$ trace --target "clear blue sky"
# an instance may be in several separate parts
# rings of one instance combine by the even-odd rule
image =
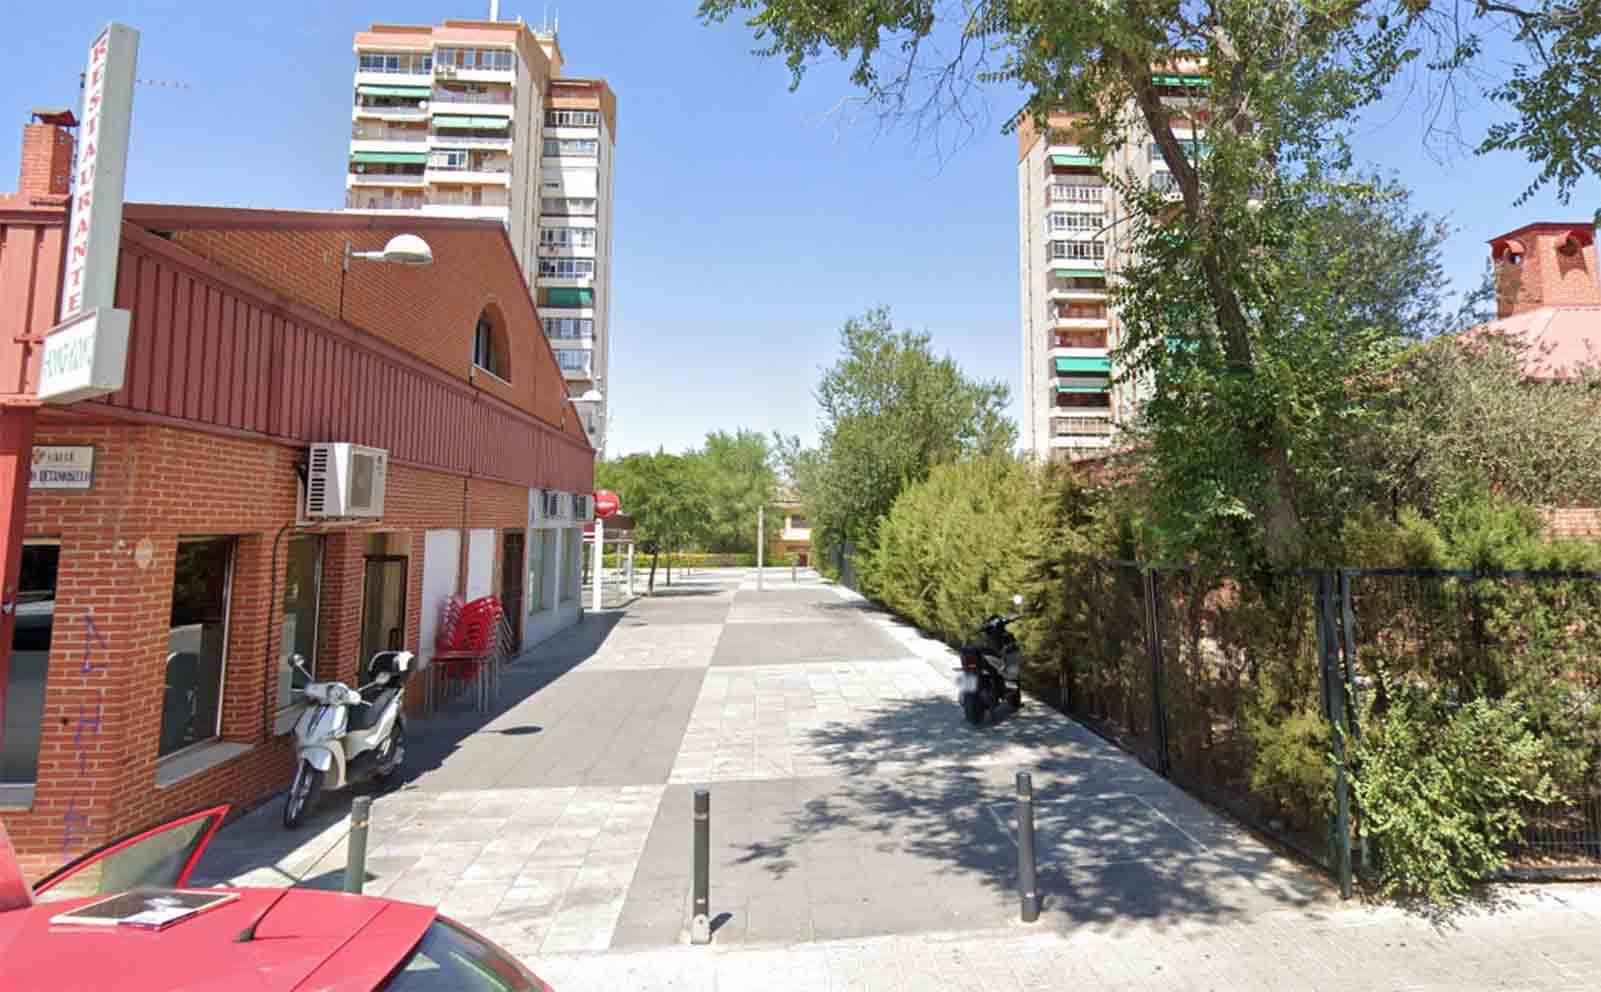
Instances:
[[[850,90],[839,71],[817,71],[793,94],[782,64],[754,57],[748,30],[736,23],[702,28],[690,0],[586,0],[561,5],[560,38],[570,74],[605,76],[618,94],[611,452],[685,448],[711,429],[741,427],[815,435],[812,383],[834,353],[841,320],[878,302],[892,305],[898,323],[925,329],[971,373],[1016,384],[1020,380],[1015,139],[999,132],[1017,97],[1002,88],[989,92],[990,118],[977,137],[940,163],[902,131],[877,136],[871,123],[828,113]],[[435,23],[446,17],[487,17],[487,3],[305,2],[198,7],[191,2],[45,4],[0,0],[0,36],[9,39],[4,103],[14,131],[0,135],[0,188],[14,188],[19,128],[30,106],[76,104],[84,46],[107,20],[118,19],[141,30],[140,78],[186,82],[190,88],[141,87],[137,93],[128,186],[129,199],[285,208],[336,209],[342,202],[348,135],[353,33],[373,22]],[[1532,170],[1514,155],[1437,162],[1423,151],[1416,110],[1381,108],[1357,152],[1415,188],[1419,206],[1448,215],[1458,228],[1445,262],[1463,288],[1477,283],[1489,237],[1533,219],[1589,218],[1599,203],[1593,178],[1566,208],[1546,194],[1521,208],[1511,204]],[[504,0],[500,16],[539,23],[548,5]],[[1482,106],[1467,117],[1470,132],[1488,122]]]

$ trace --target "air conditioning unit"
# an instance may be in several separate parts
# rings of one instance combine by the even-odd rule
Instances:
[[[306,490],[306,518],[345,518],[360,517],[379,518],[383,515],[387,469],[387,451],[349,443],[320,443],[311,445]]]

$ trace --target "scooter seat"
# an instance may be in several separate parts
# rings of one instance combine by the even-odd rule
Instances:
[[[349,718],[348,731],[365,731],[373,728],[388,705],[401,691],[397,688],[383,689],[374,698],[358,707],[353,707]]]

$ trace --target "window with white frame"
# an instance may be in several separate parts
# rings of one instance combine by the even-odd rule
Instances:
[[[1050,213],[1048,217],[1048,230],[1053,233],[1078,232],[1091,232],[1100,230],[1105,224],[1105,215],[1100,213]]]
[[[548,138],[543,141],[543,155],[549,157],[594,157],[598,155],[598,143],[597,139],[569,138],[556,139]]]
[[[1105,260],[1105,244],[1099,241],[1050,241],[1051,255],[1052,260]]]
[[[578,349],[557,349],[555,353],[559,366],[563,371],[582,372],[587,372],[589,368],[589,352]]]
[[[545,227],[540,230],[540,240],[542,245],[563,248],[593,248],[595,241],[595,230],[590,228]]]
[[[539,273],[541,277],[569,279],[589,278],[593,276],[595,263],[593,259],[581,258],[541,258]]]
[[[358,54],[358,69],[362,72],[397,74],[426,74],[432,71],[433,60],[430,54],[403,53],[363,52]]]
[[[1104,187],[1100,185],[1096,185],[1065,183],[1055,183],[1050,188],[1050,199],[1054,202],[1099,202],[1103,199]]]
[[[593,336],[593,318],[565,317],[548,317],[543,319],[545,332],[549,338],[563,340],[577,340]]]
[[[551,109],[546,111],[545,122],[547,126],[556,127],[591,127],[598,126],[599,120],[599,111],[590,110]]]
[[[511,71],[515,64],[513,53],[509,50],[462,48],[437,48],[434,55],[437,64],[468,70]]]

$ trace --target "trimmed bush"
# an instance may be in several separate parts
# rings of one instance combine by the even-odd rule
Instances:
[[[1025,592],[1044,529],[1039,475],[1033,467],[1009,457],[995,456],[936,466],[927,480],[904,489],[878,527],[873,545],[857,555],[862,591],[917,623],[922,629],[954,643],[970,638],[979,623],[989,614],[1013,612],[1012,594]]]

